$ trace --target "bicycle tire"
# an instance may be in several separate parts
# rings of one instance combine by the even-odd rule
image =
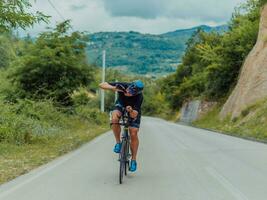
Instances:
[[[129,162],[127,161],[126,160],[125,165],[124,175],[127,176],[128,171],[129,167]]]
[[[124,169],[123,168],[125,167],[124,164],[120,163],[120,171],[119,178],[119,182],[121,185],[123,181]]]
[[[119,179],[119,183],[122,184],[123,180],[123,176],[126,170],[125,165],[126,161],[125,163],[125,153],[126,147],[125,149],[126,144],[126,140],[125,142],[123,139],[122,144],[120,155],[120,164]]]
[[[125,170],[124,173],[126,177],[127,175],[127,173],[129,169],[129,159],[128,161],[129,157],[128,159],[129,151],[129,143],[127,140],[126,145],[126,149],[125,153],[126,151],[125,156]]]

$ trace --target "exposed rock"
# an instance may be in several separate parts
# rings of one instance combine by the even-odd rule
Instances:
[[[261,12],[260,26],[257,43],[256,44],[246,59],[241,72],[240,77],[236,86],[231,95],[223,107],[221,111],[220,116],[223,118],[230,114],[233,118],[239,116],[242,110],[258,101],[267,97],[267,5],[266,3]]]
[[[198,112],[198,119],[202,117],[203,116],[204,116],[214,108],[217,104],[217,102],[206,101],[202,101],[199,107]]]
[[[186,123],[190,123],[202,117],[203,116],[213,108],[218,103],[216,102],[211,102],[195,100],[193,101],[192,101],[184,103],[181,112],[180,121]]]
[[[184,103],[183,108],[182,106],[180,121],[186,123],[190,123],[195,120],[197,119],[198,115],[198,110],[200,106],[200,103],[202,103],[198,100],[194,100],[196,101],[192,101]]]

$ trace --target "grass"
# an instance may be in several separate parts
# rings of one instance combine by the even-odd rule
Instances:
[[[76,122],[76,126],[75,129],[70,130],[67,132],[59,134],[53,136],[45,137],[45,136],[33,138],[30,144],[19,145],[7,143],[0,143],[0,184],[4,183],[18,176],[26,173],[33,169],[50,161],[58,157],[79,147],[83,144],[91,140],[102,133],[108,130],[108,126],[99,126],[95,124],[91,125],[87,123],[81,122]]]
[[[221,109],[222,105],[215,106],[215,108],[200,119],[192,124],[198,127],[211,129],[217,131],[226,133],[226,134],[238,136],[246,138],[251,138],[263,141],[267,141],[267,98],[254,104],[248,107],[242,111],[239,117],[232,119],[229,116],[222,120],[219,117],[219,113]]]
[[[108,116],[100,112],[98,108],[98,98],[94,95],[89,96],[86,89],[77,92],[71,97],[73,102],[72,106],[63,106],[54,101],[56,98],[47,98],[40,100],[32,99],[26,99],[33,96],[22,89],[20,84],[14,82],[12,75],[17,66],[21,65],[21,60],[14,55],[10,61],[5,59],[0,68],[0,152],[0,185],[18,176],[26,173],[35,168],[79,147],[109,129]],[[65,92],[65,89],[61,84],[57,86]]]
[[[14,103],[6,103],[0,99],[0,104],[1,108],[0,113],[0,184],[4,183],[18,176],[26,173],[35,168],[79,147],[109,129],[108,116],[92,106],[88,105],[81,105],[67,109],[67,110],[59,107],[55,107],[51,101],[35,101],[24,99]]]

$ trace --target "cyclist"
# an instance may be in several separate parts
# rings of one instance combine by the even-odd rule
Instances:
[[[99,85],[101,89],[107,90],[111,90],[118,93],[118,98],[115,104],[115,108],[112,114],[112,128],[116,141],[114,149],[114,153],[120,153],[121,147],[121,138],[120,134],[122,129],[118,123],[122,115],[124,108],[129,114],[131,119],[129,129],[131,140],[130,149],[131,147],[132,158],[130,164],[130,171],[133,172],[137,170],[137,165],[136,158],[139,144],[138,133],[140,125],[141,115],[141,107],[143,100],[143,96],[142,92],[144,87],[143,81],[137,80],[130,83],[122,82],[104,82]]]

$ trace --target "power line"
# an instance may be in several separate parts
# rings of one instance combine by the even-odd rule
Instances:
[[[49,4],[53,7],[51,8],[55,8],[54,9],[61,18],[63,21],[67,21],[66,20],[64,17],[59,11],[56,7],[52,2],[51,0],[48,0]],[[74,28],[71,26],[70,28],[74,31]]]
[[[52,2],[51,0],[48,0],[49,3],[54,9],[64,22],[65,21],[66,21],[64,17],[59,11],[56,7]]]

